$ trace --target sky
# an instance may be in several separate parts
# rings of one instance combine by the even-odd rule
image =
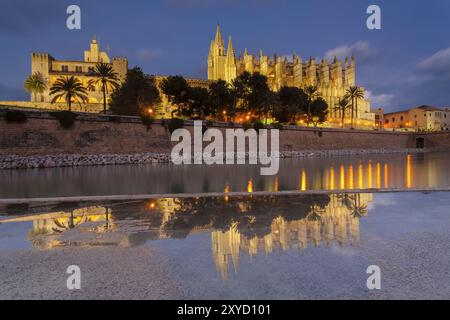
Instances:
[[[265,54],[291,55],[295,52],[307,60],[311,56],[318,59],[331,58],[335,55],[342,59],[347,55],[355,54],[357,62],[357,85],[365,87],[374,108],[382,107],[387,111],[396,111],[424,104],[450,108],[450,0],[384,0],[174,0],[151,1],[147,0],[69,0],[1,0],[0,17],[0,100],[28,100],[29,96],[23,89],[23,81],[31,72],[30,53],[35,52],[48,52],[57,59],[70,60],[82,60],[84,50],[88,49],[90,40],[95,35],[103,50],[107,48],[110,56],[124,56],[128,58],[130,67],[139,66],[148,74],[173,75],[179,74],[188,77],[207,78],[206,62],[211,39],[214,35],[217,22],[221,25],[222,35],[226,38],[232,36],[236,55],[247,47],[249,52],[257,54],[261,48]],[[71,3],[81,7],[81,30],[69,30],[66,26],[67,15],[66,10]],[[381,30],[369,30],[366,25],[368,5],[377,4],[381,9]]]

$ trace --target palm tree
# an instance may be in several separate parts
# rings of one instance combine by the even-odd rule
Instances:
[[[36,96],[37,94],[41,94],[47,89],[46,80],[43,75],[39,72],[35,72],[26,79],[24,83],[24,89],[32,95]]]
[[[354,125],[354,117],[357,116],[358,99],[364,99],[364,94],[363,90],[359,87],[355,86],[351,86],[346,90],[346,94],[345,97],[349,100],[351,101],[351,126],[353,129]],[[355,111],[356,109],[356,113],[355,115]]]
[[[50,95],[54,96],[51,102],[53,103],[63,97],[68,105],[69,111],[71,111],[71,104],[73,99],[76,102],[86,102],[88,99],[87,92],[81,81],[73,76],[69,77],[61,77],[57,79],[50,89]]]
[[[118,74],[114,70],[111,64],[104,63],[99,61],[91,72],[92,77],[93,76],[97,78],[89,80],[88,86],[95,86],[101,83],[103,94],[103,102],[104,112],[106,115],[106,96],[108,89],[112,90],[116,89],[119,85],[119,81]]]
[[[319,96],[317,86],[310,85],[305,87],[304,92],[307,96],[307,126],[309,126],[309,123],[311,119],[311,105],[313,100]]]
[[[347,109],[351,107],[347,98],[345,97],[341,98],[343,99],[339,99],[335,107],[335,110],[339,111],[339,113],[341,117],[341,127],[344,127],[344,123],[345,113]]]

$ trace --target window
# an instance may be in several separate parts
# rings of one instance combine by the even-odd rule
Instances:
[[[388,124],[389,123],[389,119],[385,119],[385,123]]]
[[[82,71],[82,67],[80,66],[76,66],[76,71],[77,73],[81,73]]]
[[[403,121],[404,119],[402,115],[400,118],[400,121]]]
[[[395,122],[395,117],[393,117],[392,120],[392,122]]]
[[[416,115],[415,113],[414,118],[417,118],[417,114]]]
[[[89,67],[88,70],[89,73],[93,73],[94,72],[94,68],[93,67]]]
[[[91,85],[89,88],[90,93],[91,92],[95,92],[95,87]]]
[[[62,65],[62,72],[68,72],[69,70],[68,66],[66,65]]]

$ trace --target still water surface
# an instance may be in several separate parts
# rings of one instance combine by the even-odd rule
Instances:
[[[153,260],[163,259],[168,266],[163,275],[179,281],[177,285],[189,292],[186,298],[251,298],[283,298],[287,299],[308,298],[450,298],[450,278],[448,274],[450,250],[450,193],[336,193],[324,195],[215,197],[195,198],[167,198],[144,201],[127,201],[100,203],[68,204],[53,204],[31,208],[11,206],[0,214],[0,252],[15,252],[19,250],[40,250],[50,251],[68,248],[100,249],[104,247],[131,248],[149,247],[155,250]],[[371,293],[366,286],[366,270],[369,265],[379,265],[383,273],[383,290]],[[154,276],[146,265],[139,265],[139,261],[123,261],[119,267],[124,270],[132,266],[150,277]],[[122,272],[127,281],[133,281],[134,274]],[[45,277],[38,281],[44,286],[50,279]],[[83,269],[89,274],[97,271]]]
[[[288,159],[281,160],[279,174],[275,176],[261,176],[259,166],[245,165],[199,166],[175,166],[167,164],[136,166],[120,166],[61,168],[0,171],[0,198],[26,198],[47,197],[111,195],[223,192],[284,191],[328,190],[335,191],[342,190],[392,188],[398,189],[450,187],[450,152],[439,153],[350,156],[322,158]]]

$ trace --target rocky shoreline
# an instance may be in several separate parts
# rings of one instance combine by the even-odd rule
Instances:
[[[49,168],[62,167],[95,166],[118,165],[134,164],[139,165],[144,164],[167,163],[171,163],[170,154],[166,153],[141,153],[139,154],[105,154],[91,155],[69,154],[26,156],[20,156],[14,155],[0,156],[0,170],[17,169]],[[292,151],[286,151],[280,152],[280,158],[294,158],[317,157],[339,156],[352,155],[379,154],[406,153],[420,153],[434,151],[444,151],[442,150],[410,149],[352,149],[350,150],[314,150]]]

